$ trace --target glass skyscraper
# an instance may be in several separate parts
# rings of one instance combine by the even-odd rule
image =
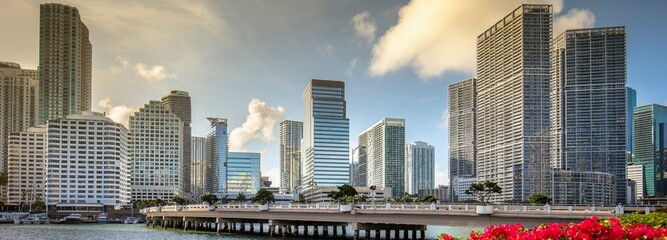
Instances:
[[[665,160],[667,148],[666,147],[667,136],[665,133],[667,129],[667,107],[655,104],[636,107],[634,111],[634,125],[635,123],[634,134],[635,138],[634,145],[634,163],[643,166],[644,174],[643,190],[638,189],[637,192],[643,192],[643,196],[648,197],[662,197],[666,195],[665,185]]]
[[[211,167],[214,173],[211,179],[206,182],[204,187],[206,192],[227,192],[227,168],[228,144],[227,119],[217,118],[207,118],[209,121],[212,129],[212,132],[208,134],[206,142],[205,159],[211,163]]]
[[[405,184],[406,192],[410,194],[417,194],[420,189],[433,189],[435,186],[435,147],[423,141],[418,141],[406,145],[405,176]],[[439,199],[444,202],[447,199]]]
[[[187,91],[172,90],[169,95],[163,97],[161,101],[167,110],[173,113],[181,120],[183,132],[183,158],[182,162],[183,174],[183,189],[184,193],[191,193],[190,187],[191,185],[191,169],[190,171],[191,163],[191,125],[190,127],[191,119],[191,99]]]
[[[554,39],[551,54],[552,69],[551,92],[551,102],[552,164],[560,170],[581,172],[581,174],[567,174],[569,180],[563,181],[570,185],[577,179],[586,180],[583,184],[590,185],[590,189],[613,189],[612,193],[601,192],[603,196],[575,199],[570,203],[589,204],[594,202],[576,202],[580,200],[597,200],[604,199],[605,204],[625,203],[626,193],[626,162],[627,158],[626,149],[626,60],[625,27],[603,27],[599,28],[567,30]],[[600,185],[595,185],[595,181],[588,181],[585,179],[608,179],[608,177],[596,177],[582,176],[584,172],[610,173],[615,179],[613,188]],[[553,196],[555,203],[560,203],[559,193]],[[605,184],[610,181],[604,180],[596,183]],[[554,180],[559,179],[557,171]],[[557,181],[552,184],[556,189]],[[616,199],[610,198],[615,193]]]
[[[280,168],[281,188],[283,192],[289,193],[293,193],[296,188],[300,185],[301,177],[301,158],[300,154],[301,144],[301,140],[303,136],[303,122],[287,120],[280,123]]]
[[[545,178],[549,173],[549,87],[550,69],[549,54],[552,26],[552,6],[524,4],[515,9],[477,37],[477,111],[476,115],[477,153],[477,180],[497,182],[502,189],[502,194],[496,195],[493,200],[497,201],[514,200],[527,200],[531,194],[547,192]]]
[[[43,124],[52,119],[63,118],[69,115],[91,110],[92,51],[92,46],[89,40],[89,32],[86,26],[82,21],[77,8],[60,4],[48,3],[40,5],[39,52],[39,123]]]
[[[302,175],[302,186],[316,185],[321,186],[337,186],[350,183],[349,144],[349,120],[346,116],[345,85],[343,81],[320,80],[312,79],[304,92],[304,106],[303,139],[301,147]]]
[[[359,162],[365,162],[366,172],[366,184],[369,186],[375,186],[385,188],[391,188],[392,196],[403,196],[405,192],[405,120],[394,118],[384,118],[359,135]]]
[[[464,182],[469,182],[469,179],[476,177],[476,80],[475,78],[465,80],[448,85],[448,112],[449,116],[448,120],[449,132],[449,158],[450,196],[452,199],[457,200],[459,196],[458,191],[459,187],[458,184]]]
[[[627,111],[626,120],[626,149],[627,153],[631,155],[635,152],[633,150],[634,144],[634,109],[637,105],[637,94],[635,89],[626,86],[626,113]],[[632,161],[631,156],[627,161]]]
[[[260,153],[242,152],[229,152],[227,158],[227,177],[226,181],[227,193],[256,193],[260,188]]]

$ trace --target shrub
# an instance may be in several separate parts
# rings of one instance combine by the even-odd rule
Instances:
[[[667,226],[667,213],[661,213],[653,212],[648,214],[640,214],[632,213],[634,214],[625,215],[620,217],[621,222],[626,225],[635,224],[642,224],[653,227],[666,228]]]

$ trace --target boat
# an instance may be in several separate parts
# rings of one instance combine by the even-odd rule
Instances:
[[[105,213],[101,213],[98,218],[98,223],[101,224],[106,224],[107,222],[107,215]]]
[[[137,224],[139,222],[137,218],[133,217],[129,217],[124,220],[124,224]]]
[[[83,221],[81,217],[81,214],[70,214],[64,218],[65,222],[66,223],[70,224],[74,224],[83,223]]]

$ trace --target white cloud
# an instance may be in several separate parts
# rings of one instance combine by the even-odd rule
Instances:
[[[246,121],[239,127],[232,130],[229,139],[229,143],[230,151],[244,151],[244,145],[249,142],[255,140],[259,140],[263,142],[268,142],[274,139],[274,129],[277,123],[283,120],[284,114],[284,108],[280,106],[276,107],[270,107],[266,105],[266,103],[258,99],[253,99],[248,106],[248,114],[246,117]]]
[[[316,50],[316,51],[320,53],[324,53],[328,55],[331,55],[333,53],[334,47],[329,44],[330,43],[326,43],[322,45],[317,47]]]
[[[344,74],[348,77],[352,76],[358,64],[358,60],[359,59],[355,58],[350,61],[349,66],[346,70]]]
[[[594,26],[595,20],[596,22],[595,15],[590,10],[586,9],[580,9],[574,8],[569,10],[566,14],[554,18],[553,25],[553,37],[557,36],[567,29],[590,28]]]
[[[443,1],[413,0],[407,5],[400,9],[398,22],[385,33],[373,46],[371,62],[369,66],[369,73],[374,76],[380,76],[405,67],[410,67],[423,79],[439,76],[447,72],[474,73],[476,54],[476,37],[526,0],[516,0],[494,1],[489,0]],[[561,0],[526,1],[528,2],[549,3],[554,4],[554,13],[560,12],[563,5]]]
[[[449,128],[449,114],[448,109],[446,109],[442,112],[441,117],[441,121],[439,125],[440,128],[446,130],[450,129]]]
[[[98,106],[104,111],[109,118],[118,123],[122,124],[126,127],[128,127],[129,118],[133,113],[137,111],[137,109],[123,105],[114,106],[111,101],[110,97],[106,97],[98,102]]]
[[[367,44],[372,44],[375,40],[375,33],[377,29],[375,19],[370,15],[368,11],[363,12],[359,13],[353,17],[350,21],[350,25],[352,25],[355,31],[356,35],[361,37],[365,39]]]
[[[447,169],[441,168],[437,163],[435,166],[436,170],[435,175],[435,182],[436,186],[439,185],[449,185],[449,174]]]
[[[140,76],[149,81],[161,81],[170,78],[175,78],[177,74],[169,73],[168,73],[165,67],[160,65],[156,65],[149,68],[145,64],[141,63],[137,63],[135,66],[136,73]]]
[[[117,61],[118,65],[115,65],[109,68],[109,72],[113,75],[117,74],[127,69],[130,64],[130,62],[126,59],[125,59],[121,56],[117,56],[116,59],[116,63]]]

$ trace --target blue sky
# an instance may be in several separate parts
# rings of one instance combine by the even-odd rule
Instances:
[[[193,135],[204,137],[209,131],[205,117],[229,118],[230,130],[238,127],[237,145],[244,150],[261,152],[263,174],[272,176],[275,185],[278,181],[279,146],[277,125],[282,119],[302,120],[302,93],[311,78],[346,80],[349,119],[351,123],[351,147],[355,146],[358,134],[384,117],[406,118],[406,142],[424,141],[436,146],[437,183],[445,184],[447,165],[447,132],[446,127],[447,85],[475,76],[475,37],[523,2],[486,0],[468,1],[267,1],[56,1],[77,7],[89,29],[93,48],[93,110],[106,112],[120,121],[150,100],[159,99],[173,89],[185,90],[191,93],[193,108]],[[625,25],[627,29],[628,85],[638,90],[638,104],[658,103],[667,104],[662,71],[667,67],[667,51],[663,44],[667,34],[666,1],[566,1],[550,0],[555,9],[554,28]],[[3,32],[0,42],[0,61],[18,62],[25,68],[37,68],[38,53],[39,1],[20,1],[0,0],[0,22]]]

